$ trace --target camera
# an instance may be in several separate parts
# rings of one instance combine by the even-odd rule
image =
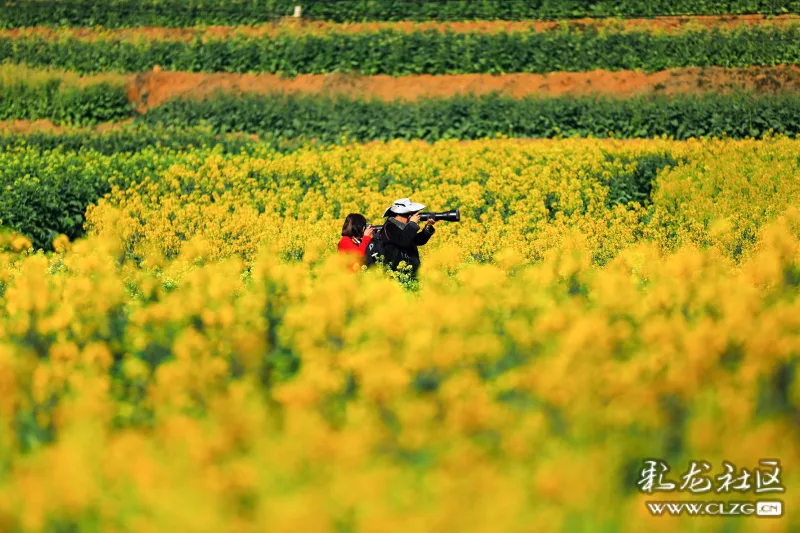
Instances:
[[[460,213],[459,209],[455,209],[443,212],[419,212],[421,222],[422,221],[426,221],[432,219],[437,221],[460,222]],[[375,232],[381,231],[383,229],[383,225],[376,225],[372,227]]]
[[[457,209],[444,212],[420,212],[420,221],[426,221],[432,219],[437,221],[441,221],[456,222],[460,221],[460,213],[458,208]]]

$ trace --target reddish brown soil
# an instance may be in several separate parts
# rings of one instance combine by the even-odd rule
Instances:
[[[275,23],[257,26],[178,28],[148,27],[113,30],[97,30],[89,28],[62,29],[56,30],[46,27],[40,27],[4,30],[0,31],[0,36],[17,37],[24,35],[36,35],[48,38],[71,36],[89,41],[101,38],[125,40],[145,39],[154,40],[190,40],[197,37],[208,39],[226,39],[235,35],[258,36],[268,36],[287,31],[298,33],[354,33],[373,32],[388,29],[407,32],[433,30],[459,32],[511,32],[531,29],[542,31],[563,27],[580,28],[590,26],[602,28],[616,28],[628,30],[646,30],[672,32],[692,27],[713,28],[730,28],[738,26],[771,25],[788,25],[800,23],[800,16],[790,15],[769,18],[759,15],[729,16],[661,17],[649,19],[581,19],[557,22],[527,21],[514,22],[506,21],[480,21],[443,23],[431,22],[365,23],[339,24],[289,19]]]
[[[68,127],[57,125],[48,120],[38,120],[34,121],[16,120],[0,121],[0,133],[28,134],[29,133],[44,133],[63,134],[69,132],[94,130],[100,132],[112,131],[132,122],[132,119],[124,121],[101,123],[95,126],[82,128]]]
[[[310,93],[332,96],[341,95],[389,100],[413,100],[424,97],[446,97],[458,94],[485,94],[497,91],[509,96],[545,95],[549,96],[601,94],[627,97],[639,94],[658,93],[669,95],[680,93],[724,92],[734,90],[747,90],[761,93],[793,91],[800,91],[800,66],[784,66],[780,67],[755,67],[743,69],[695,68],[669,70],[649,74],[635,71],[608,72],[600,71],[573,73],[486,75],[430,75],[395,77],[387,76],[361,76],[340,74],[322,75],[302,75],[292,79],[284,79],[276,75],[202,74],[163,72],[142,73],[132,78],[128,96],[141,112],[178,97],[203,98],[219,92],[261,94],[277,92],[288,93]]]
[[[49,121],[45,120],[28,121],[20,120],[12,120],[8,121],[0,121],[0,133],[10,133],[23,134],[35,132],[43,132],[59,134],[64,133],[65,128],[56,125]]]

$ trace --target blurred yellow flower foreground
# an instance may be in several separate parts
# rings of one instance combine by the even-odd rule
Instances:
[[[0,532],[482,532],[797,531],[800,521],[790,502],[800,491],[800,369],[800,212],[797,208],[798,152],[790,141],[699,144],[652,141],[625,150],[672,150],[690,161],[662,175],[651,205],[607,205],[608,186],[567,173],[572,155],[600,168],[600,144],[555,143],[536,149],[497,141],[466,145],[443,143],[428,148],[393,143],[378,162],[368,148],[240,161],[205,160],[194,170],[173,165],[165,176],[114,192],[89,212],[90,235],[71,244],[60,238],[54,254],[30,253],[18,236],[0,244]],[[311,181],[302,196],[291,192],[291,182],[259,189],[258,167],[296,164],[299,173],[317,171],[330,189],[339,172],[401,174],[443,151],[479,167],[480,150],[490,162],[508,155],[511,167],[472,173],[453,162],[463,181],[439,171],[419,175],[407,194],[433,203],[460,202],[467,219],[461,226],[438,225],[440,242],[424,254],[420,284],[411,290],[379,272],[349,274],[331,249],[341,222],[318,213],[337,196]],[[781,459],[787,514],[779,520],[651,518],[636,484],[643,459],[657,457],[683,469],[691,459],[753,467],[761,457]],[[365,192],[372,177],[356,187],[376,214],[384,196]],[[552,179],[561,208],[549,216],[544,192]],[[213,184],[212,191],[185,187],[199,178]],[[303,254],[292,255],[287,238],[303,241]],[[503,214],[502,196],[516,208]],[[475,244],[475,235],[485,235],[484,250]]]

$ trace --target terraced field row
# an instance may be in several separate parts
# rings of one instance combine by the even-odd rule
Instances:
[[[624,97],[653,94],[674,95],[717,93],[787,94],[800,90],[800,65],[774,67],[750,67],[731,69],[717,67],[673,69],[652,73],[636,71],[593,71],[589,72],[534,74],[524,73],[500,75],[473,74],[459,75],[362,76],[354,74],[301,75],[291,78],[270,74],[196,73],[153,71],[136,74],[103,74],[84,76],[61,70],[38,71],[24,68],[0,67],[0,84],[5,87],[21,83],[30,84],[59,82],[63,86],[81,88],[103,84],[125,87],[129,100],[140,113],[176,98],[207,99],[223,93],[236,94],[318,94],[324,96],[344,96],[355,99],[392,101],[399,100],[412,101],[427,98],[445,98],[457,95],[484,95],[496,92],[517,98],[528,96],[587,96],[592,95]]]
[[[756,27],[785,27],[800,23],[800,14],[786,14],[777,16],[748,15],[694,16],[672,16],[632,19],[606,18],[588,18],[554,21],[527,20],[513,21],[498,21],[480,20],[465,22],[447,22],[423,21],[334,23],[291,18],[258,25],[177,27],[151,26],[130,28],[30,26],[0,29],[0,36],[13,38],[38,37],[53,39],[73,38],[90,41],[101,40],[114,40],[125,41],[148,40],[189,41],[196,39],[227,39],[235,37],[271,37],[288,33],[296,35],[313,34],[357,34],[387,31],[406,33],[437,31],[443,33],[488,33],[543,32],[559,30],[588,31],[646,31],[656,33],[679,33],[687,30],[751,28]]]
[[[37,36],[0,37],[0,62],[24,64],[35,67],[56,67],[83,73],[108,72],[143,72],[158,66],[164,70],[202,72],[264,72],[290,75],[341,72],[394,75],[427,74],[545,72],[569,71],[576,72],[599,69],[656,71],[691,66],[741,67],[755,65],[800,64],[800,24],[785,27],[767,25],[729,30],[694,29],[672,34],[631,31],[560,30],[544,32],[492,33],[443,33],[435,31],[407,33],[387,30],[375,33],[280,34],[273,37],[254,37],[242,36],[220,39],[181,41],[154,39],[135,40],[60,38]]]
[[[515,137],[592,136],[645,137],[663,135],[685,138],[699,135],[764,136],[773,132],[795,134],[794,115],[800,59],[800,26],[796,17],[743,16],[629,20],[587,20],[564,22],[454,22],[337,24],[300,21],[253,27],[81,29],[35,27],[0,31],[0,60],[48,70],[5,67],[1,86],[7,99],[0,109],[0,120],[49,121],[59,125],[83,125],[134,120],[153,126],[209,126],[215,134],[237,131],[269,138],[299,138],[338,142],[343,136],[360,140],[403,138],[475,138],[500,134]]]
[[[748,92],[756,94],[792,93],[800,91],[800,65],[777,67],[751,67],[731,69],[713,67],[673,69],[650,73],[638,71],[593,71],[589,72],[534,74],[524,73],[500,75],[473,74],[457,75],[362,76],[349,74],[301,75],[291,78],[268,74],[248,74],[160,72],[149,72],[127,77],[129,98],[141,113],[176,98],[211,99],[220,93],[241,94],[314,94],[389,101],[400,100],[412,101],[427,98],[444,98],[466,94],[484,95],[496,92],[516,98],[528,96],[580,96],[599,95],[621,97],[655,94],[672,95]]]
[[[800,12],[800,3],[796,0],[743,0],[721,1],[687,0],[653,0],[646,2],[634,0],[485,0],[470,2],[459,0],[372,0],[368,2],[361,0],[222,0],[209,5],[199,0],[103,0],[93,2],[74,0],[7,0],[0,14],[0,27],[17,27],[39,25],[50,25],[126,27],[147,25],[177,27],[216,24],[239,25],[265,23],[293,14],[295,6],[299,4],[306,18],[337,22],[427,20],[449,21],[480,20],[572,19],[583,17],[650,17],[662,15],[705,15],[760,14],[777,15]]]
[[[484,76],[355,77],[343,75],[305,76],[289,79],[268,75],[193,74],[161,72],[133,75],[108,74],[86,77],[64,71],[37,71],[16,67],[0,68],[0,120],[48,120],[60,125],[88,125],[132,119],[153,126],[210,126],[215,133],[238,131],[267,138],[305,138],[338,143],[343,136],[362,141],[413,138],[432,140],[443,138],[473,139],[501,134],[512,137],[596,136],[647,137],[664,135],[682,138],[701,136],[761,137],[771,133],[800,134],[796,113],[800,112],[800,67],[674,70],[655,74],[598,72],[573,74]]]
[[[19,28],[0,31],[0,61],[48,70],[7,67],[0,73],[4,102],[0,107],[1,120],[38,121],[77,126],[134,120],[152,127],[210,127],[214,135],[238,131],[264,138],[339,141],[344,137],[360,140],[404,138],[477,138],[499,134],[514,137],[595,136],[646,137],[664,135],[682,138],[705,136],[761,137],[773,133],[794,134],[799,127],[796,118],[800,32],[798,17],[746,15],[627,20],[428,22],[337,24],[326,22],[288,21],[260,26],[185,28]]]

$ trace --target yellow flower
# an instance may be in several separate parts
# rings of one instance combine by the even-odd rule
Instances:
[[[20,252],[25,251],[31,248],[32,244],[30,240],[26,237],[19,235],[12,238],[11,243],[11,249],[16,252]]]
[[[602,527],[637,532],[648,515],[637,489],[631,458],[663,454],[679,442],[682,456],[753,469],[762,453],[790,465],[800,461],[792,433],[800,395],[793,359],[800,350],[797,288],[800,269],[798,142],[779,137],[765,141],[588,140],[377,143],[277,152],[262,147],[238,155],[203,149],[178,152],[149,148],[134,155],[62,154],[23,150],[0,154],[8,168],[64,166],[64,157],[105,169],[116,178],[110,194],[87,210],[88,235],[49,253],[11,254],[11,233],[0,236],[0,458],[7,467],[0,484],[0,528],[38,531],[49,528],[114,531],[261,531],[265,525],[284,531],[520,531]],[[343,215],[357,211],[376,223],[389,201],[409,195],[436,210],[461,207],[460,223],[438,222],[432,240],[420,249],[423,266],[418,280],[405,286],[378,271],[350,273],[336,251]],[[641,204],[615,202],[614,195],[637,181],[643,169],[655,177],[649,199]],[[800,489],[787,467],[786,493]],[[675,529],[658,519],[646,527]]]
[[[70,243],[69,239],[66,235],[60,234],[53,241],[53,247],[56,252],[61,253],[66,252],[69,248]]]

